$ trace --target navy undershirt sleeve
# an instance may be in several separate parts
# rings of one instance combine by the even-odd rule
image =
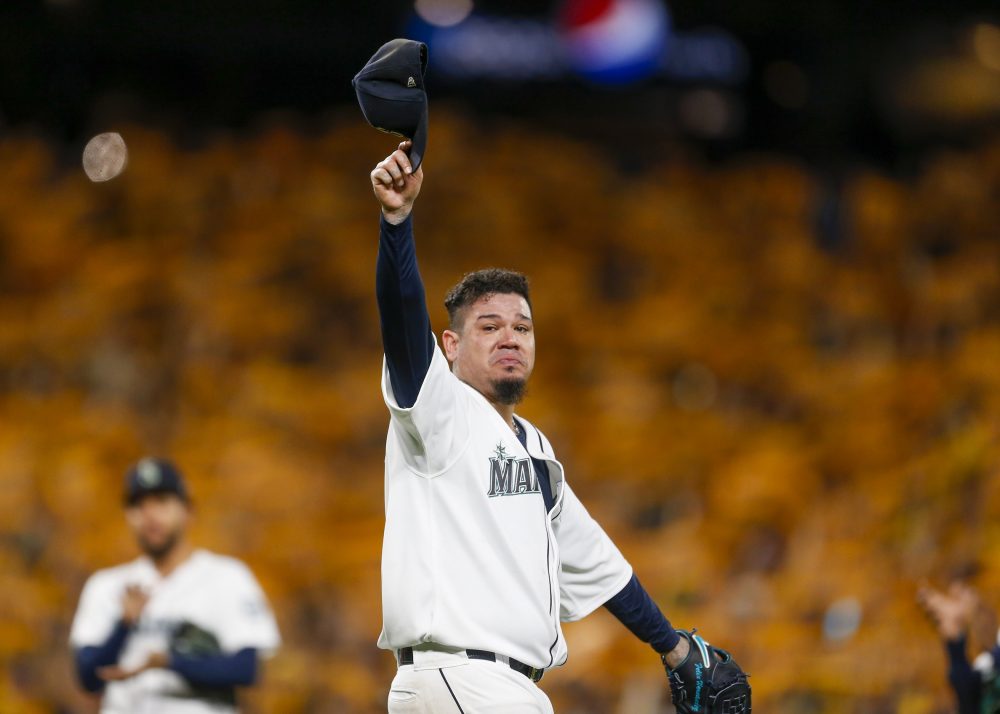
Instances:
[[[251,685],[256,681],[258,664],[257,650],[253,648],[245,648],[231,654],[203,657],[191,657],[171,652],[169,668],[182,676],[190,683],[197,686],[216,687],[244,686]]]
[[[392,225],[382,217],[380,224],[380,236],[376,272],[376,293],[380,318],[382,338],[390,381],[397,404],[404,409],[414,405],[431,362],[435,344],[426,303],[425,291],[417,265],[411,215],[398,225]]]
[[[973,669],[966,656],[966,639],[964,636],[954,640],[946,640],[945,645],[949,663],[948,679],[955,693],[958,704],[958,714],[979,714],[982,682],[980,674]]]
[[[659,653],[671,652],[679,643],[679,636],[675,630],[642,586],[634,573],[629,582],[620,592],[605,603],[605,607],[635,635],[641,640],[650,644],[653,649]]]
[[[77,674],[82,687],[89,692],[100,692],[104,688],[105,682],[96,675],[97,668],[116,664],[129,634],[129,626],[120,619],[103,645],[81,647],[76,650],[75,659]]]

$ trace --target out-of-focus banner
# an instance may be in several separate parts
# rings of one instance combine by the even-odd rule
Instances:
[[[408,34],[429,44],[432,66],[442,75],[458,81],[493,80],[553,80],[576,76],[601,84],[626,84],[657,77],[680,81],[713,82],[736,86],[745,80],[748,69],[748,54],[742,42],[721,28],[708,27],[683,31],[672,26],[669,10],[660,0],[566,0],[554,15],[541,18],[515,18],[473,12],[472,3],[453,0],[422,0],[416,3]]]

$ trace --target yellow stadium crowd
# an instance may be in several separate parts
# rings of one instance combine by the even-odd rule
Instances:
[[[434,116],[425,187],[414,220],[434,328],[444,328],[443,292],[465,272],[494,264],[524,271],[532,280],[538,347],[538,368],[522,413],[543,426],[563,457],[575,490],[622,548],[673,623],[719,639],[751,674],[758,710],[772,714],[937,714],[951,710],[942,646],[914,600],[921,581],[942,582],[955,567],[976,564],[983,594],[1000,606],[1000,142],[932,155],[916,175],[903,181],[864,167],[845,178],[836,202],[838,242],[824,247],[817,226],[826,185],[806,166],[766,154],[711,165],[669,155],[644,170],[624,171],[596,147],[516,126],[494,129],[486,164],[463,160],[485,137],[471,122],[443,110]],[[93,184],[49,144],[26,135],[0,138],[0,657],[0,712],[86,712],[91,704],[75,685],[66,634],[83,582],[92,571],[135,556],[121,513],[121,483],[126,467],[145,453],[169,456],[186,472],[193,493],[198,543],[244,559],[258,576],[277,613],[285,644],[248,702],[249,712],[381,712],[395,662],[374,645],[380,627],[379,574],[386,411],[379,393],[381,347],[374,294],[378,215],[367,172],[395,143],[350,116],[317,133],[277,124],[181,147],[159,132],[119,127],[131,153],[127,170],[113,182]],[[605,613],[567,627],[571,660],[542,684],[564,714],[652,714],[667,710],[668,691],[659,660]]]

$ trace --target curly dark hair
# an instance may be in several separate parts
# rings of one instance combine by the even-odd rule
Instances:
[[[517,294],[522,296],[531,308],[531,299],[529,293],[528,279],[523,273],[499,268],[488,268],[465,274],[459,283],[448,291],[444,303],[449,315],[450,329],[456,330],[461,326],[460,314],[463,309],[483,298],[497,294]]]

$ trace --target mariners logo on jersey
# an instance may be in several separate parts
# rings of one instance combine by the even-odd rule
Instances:
[[[540,493],[540,486],[529,458],[517,459],[508,455],[502,442],[495,447],[494,456],[489,459],[490,465],[489,488],[487,495],[491,497],[518,495],[532,493]]]

